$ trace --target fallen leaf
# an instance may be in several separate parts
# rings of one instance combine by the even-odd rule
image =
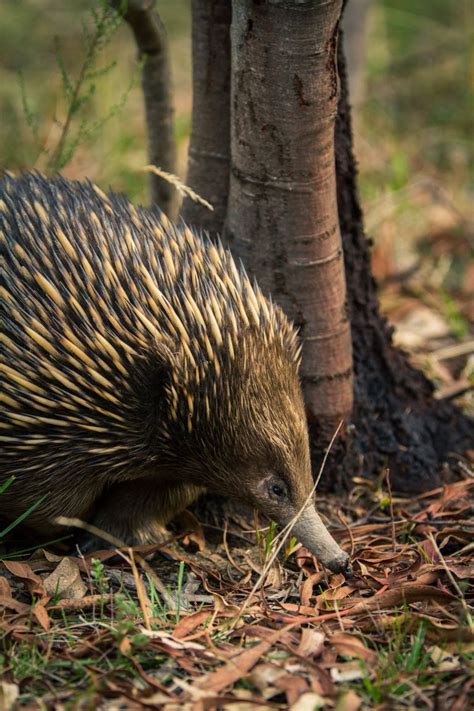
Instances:
[[[127,657],[131,656],[132,649],[132,645],[128,637],[124,636],[126,637],[123,637],[119,644],[119,649],[122,654]]]
[[[298,675],[286,673],[275,681],[275,685],[279,690],[284,692],[286,696],[288,705],[291,707],[302,695],[308,691],[308,683],[302,674]]]
[[[390,590],[386,590],[371,597],[362,599],[355,600],[354,606],[349,608],[351,613],[367,610],[378,609],[397,606],[421,601],[434,600],[441,602],[448,602],[455,601],[456,597],[435,587],[424,585],[408,584]]]
[[[72,610],[77,609],[84,609],[113,600],[113,594],[96,594],[94,595],[90,595],[77,599],[64,599],[53,605],[48,606],[50,610],[61,609],[67,610],[68,609]]]
[[[330,668],[330,674],[331,678],[334,683],[345,683],[362,679],[367,677],[369,675],[361,669],[359,665],[355,666],[352,664],[344,664],[346,665]]]
[[[459,656],[451,654],[438,646],[435,645],[427,648],[427,651],[436,667],[436,672],[449,672],[460,668],[461,667]]]
[[[192,632],[203,623],[212,618],[212,611],[202,610],[181,618],[174,628],[174,637],[179,639],[184,638]]]
[[[181,512],[177,520],[181,529],[186,531],[186,534],[181,541],[186,545],[193,541],[198,547],[199,551],[203,552],[205,550],[206,546],[204,531],[200,523],[196,517],[192,512],[186,510]]]
[[[32,608],[32,612],[44,630],[48,631],[51,622],[47,611],[43,604],[37,602]]]
[[[16,701],[19,695],[19,687],[15,684],[4,681],[0,681],[0,711],[13,711],[16,704]]]
[[[335,711],[358,711],[362,703],[361,698],[357,695],[355,691],[350,689],[346,692],[342,694],[337,703]]]
[[[324,647],[325,635],[319,630],[308,628],[303,628],[301,632],[301,636],[299,644],[296,650],[296,654],[301,657],[315,657],[320,655]]]
[[[180,703],[182,704],[173,703],[168,695],[160,691],[154,693],[150,696],[140,698],[140,705],[147,707],[148,706],[155,708],[153,709],[160,708],[164,709],[167,711],[186,711],[192,707],[192,704]],[[129,703],[129,699],[125,699],[121,709],[128,709]]]
[[[13,610],[18,613],[23,614],[29,614],[31,607],[30,605],[23,603],[12,598],[13,597],[0,596],[0,610],[2,607],[4,608]]]
[[[36,594],[42,596],[45,594],[41,578],[31,570],[31,567],[27,564],[22,562],[3,560],[2,565],[11,573],[15,576],[25,581],[28,589],[31,594]]]
[[[6,577],[1,575],[0,576],[0,596],[7,597],[7,598],[12,596],[12,593],[10,585]]]
[[[271,647],[274,642],[280,637],[280,631],[271,637],[268,641],[264,641],[249,649],[247,649],[236,656],[224,666],[198,680],[195,686],[201,689],[205,689],[209,691],[218,692],[234,683],[248,672]]]
[[[354,590],[354,588],[349,586],[341,586],[333,589],[329,589],[325,591],[321,594],[316,597],[316,608],[319,610],[326,610],[328,602],[336,600],[341,600],[349,596]]]
[[[377,656],[374,651],[368,649],[358,637],[342,632],[335,632],[330,638],[330,644],[336,648],[338,654],[358,658],[370,664],[375,662]]]
[[[451,573],[458,578],[463,579],[467,579],[474,578],[474,564],[468,564],[464,565],[460,564],[454,564],[450,561],[445,561],[448,568]],[[435,571],[445,571],[444,566],[441,565],[434,568]]]
[[[288,673],[282,668],[273,663],[263,663],[257,665],[250,674],[249,679],[251,682],[259,691],[265,699],[270,699],[278,693],[280,693],[280,689],[276,688],[275,684],[280,677],[284,676]]]
[[[449,327],[445,320],[437,313],[433,310],[425,306],[419,306],[408,313],[404,318],[399,320],[394,335],[394,343],[399,346],[411,349],[423,347],[427,341],[449,335],[450,331]]]
[[[85,596],[87,589],[86,585],[82,579],[78,565],[73,559],[65,556],[59,563],[53,572],[43,580],[44,589],[48,595],[57,597],[59,599],[67,598],[68,599],[80,599]]]
[[[313,692],[308,692],[301,695],[299,699],[290,707],[290,711],[315,711],[326,706],[326,699],[317,694]]]
[[[150,638],[173,650],[192,650],[196,651],[205,650],[205,647],[201,644],[189,641],[184,641],[176,639],[170,634],[166,632],[158,630],[149,630],[145,628],[140,628],[140,632]]]
[[[308,606],[313,595],[313,590],[314,586],[318,584],[324,580],[324,572],[316,572],[311,575],[306,579],[301,587],[300,594],[300,598],[302,606]]]

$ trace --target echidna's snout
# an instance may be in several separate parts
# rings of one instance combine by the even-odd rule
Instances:
[[[314,554],[321,563],[335,573],[342,573],[349,576],[352,572],[349,554],[344,552],[329,533],[315,509],[311,504],[301,514],[293,528],[292,532],[298,539],[310,552]]]

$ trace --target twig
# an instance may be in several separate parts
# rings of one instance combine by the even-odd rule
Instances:
[[[337,511],[337,516],[343,526],[347,532],[348,532],[351,544],[351,552],[350,556],[352,557],[355,547],[355,543],[352,530],[348,524],[342,516],[340,511]]]
[[[224,521],[223,538],[223,546],[229,561],[240,573],[244,574],[245,572],[235,561],[231,555],[227,540],[227,535],[228,525],[227,521]]]
[[[94,55],[100,36],[99,30],[97,30],[90,44],[74,88],[72,96],[70,100],[66,119],[61,130],[61,134],[55,149],[51,157],[48,162],[48,169],[59,169],[59,162],[63,153],[67,136],[69,132],[73,116],[76,110],[78,97],[86,76],[86,72]]]
[[[431,352],[429,355],[437,360],[446,360],[463,355],[467,355],[474,352],[474,340],[462,343],[447,346]]]
[[[474,623],[469,608],[462,591],[449,568],[442,554],[431,531],[427,534],[433,546],[440,559],[440,561],[452,585],[459,596],[461,604],[465,613],[468,625],[471,631],[474,631]]]
[[[130,559],[130,564],[135,582],[137,592],[137,596],[139,601],[143,616],[145,626],[147,630],[151,630],[152,628],[150,621],[149,604],[144,586],[142,577],[139,574],[135,562],[133,549],[129,547],[128,552]]]
[[[395,523],[393,505],[393,499],[391,486],[390,475],[390,471],[387,467],[386,474],[386,479],[389,496],[390,517],[391,521],[392,546],[393,552],[396,552],[396,538]]]

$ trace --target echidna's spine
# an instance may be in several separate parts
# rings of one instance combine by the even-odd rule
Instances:
[[[25,473],[40,468],[45,471],[66,467],[80,474],[85,452],[97,471],[124,471],[148,460],[146,413],[155,407],[151,392],[164,387],[169,410],[163,414],[160,436],[165,443],[171,423],[179,421],[188,432],[208,417],[217,401],[229,403],[229,380],[222,375],[239,350],[239,368],[246,368],[246,334],[254,333],[268,345],[280,344],[296,362],[299,356],[295,333],[278,308],[271,305],[224,248],[200,238],[185,225],[175,226],[161,213],[136,207],[119,195],[107,195],[90,183],[81,183],[31,174],[16,179],[6,175],[0,182],[0,244],[3,266],[1,286],[2,320],[0,365],[2,372],[0,435],[2,450],[1,474]]]

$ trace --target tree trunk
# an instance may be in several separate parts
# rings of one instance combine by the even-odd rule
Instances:
[[[392,486],[413,493],[438,485],[446,461],[456,467],[456,453],[474,447],[472,424],[451,403],[434,401],[431,384],[391,342],[391,330],[379,312],[376,288],[370,265],[370,241],[365,238],[357,192],[345,67],[340,41],[337,56],[341,87],[340,96],[336,68],[336,35],[341,3],[310,0],[234,0],[232,39],[232,172],[226,237],[232,249],[302,329],[306,349],[303,373],[309,405],[315,471],[319,469],[325,438],[339,416],[349,413],[351,402],[348,315],[351,321],[355,404],[345,434],[332,450],[322,484],[333,489],[350,485],[353,475],[379,477],[389,467]],[[204,196],[210,196],[206,181],[211,180],[212,155],[200,153],[200,184],[191,185]],[[224,113],[225,91],[219,94],[222,109],[202,123],[212,136],[214,119]],[[347,299],[340,251],[339,228],[344,251]],[[317,432],[314,426],[316,416],[322,425]],[[203,227],[201,216],[191,221]],[[334,147],[334,120],[337,115]],[[198,115],[192,122],[201,125]]]
[[[232,9],[230,0],[193,0],[192,5],[193,104],[191,137],[189,151],[187,184],[214,207],[214,212],[189,198],[184,199],[181,214],[184,220],[201,228],[213,235],[222,233],[227,207],[229,183],[230,148],[230,28]]]
[[[142,74],[142,87],[144,95],[147,129],[149,162],[167,172],[174,174],[176,170],[176,150],[173,121],[174,115],[172,100],[171,81],[167,36],[164,27],[156,10],[154,0],[129,0],[124,4],[123,0],[110,0],[110,4],[121,14],[130,26],[138,49],[139,59],[143,61]],[[159,176],[151,174],[151,198],[171,219],[176,216],[178,197],[173,185]]]
[[[342,0],[264,0],[258,3],[251,0],[235,0],[232,24],[231,179],[225,238],[233,253],[241,259],[265,292],[270,293],[299,328],[303,344],[302,377],[309,422],[314,436],[322,446],[328,442],[341,419],[350,417],[352,404],[352,372],[350,325],[347,315],[343,256],[338,222],[334,150],[334,132],[338,101],[337,36]]]
[[[403,352],[393,346],[391,336],[392,330],[379,312],[375,281],[372,276],[369,250],[371,242],[364,236],[363,221],[357,193],[355,163],[352,150],[352,135],[344,55],[340,41],[338,54],[341,89],[336,127],[336,161],[339,215],[344,250],[349,309],[353,342],[355,386],[355,403],[352,434],[345,446],[334,453],[333,464],[337,464],[338,480],[348,480],[355,474],[379,475],[389,467],[392,484],[397,489],[409,492],[416,492],[438,485],[444,463],[452,456],[451,464],[455,465],[455,452],[461,452],[474,442],[472,424],[451,403],[435,401],[432,396],[433,387],[423,374],[412,367]]]

